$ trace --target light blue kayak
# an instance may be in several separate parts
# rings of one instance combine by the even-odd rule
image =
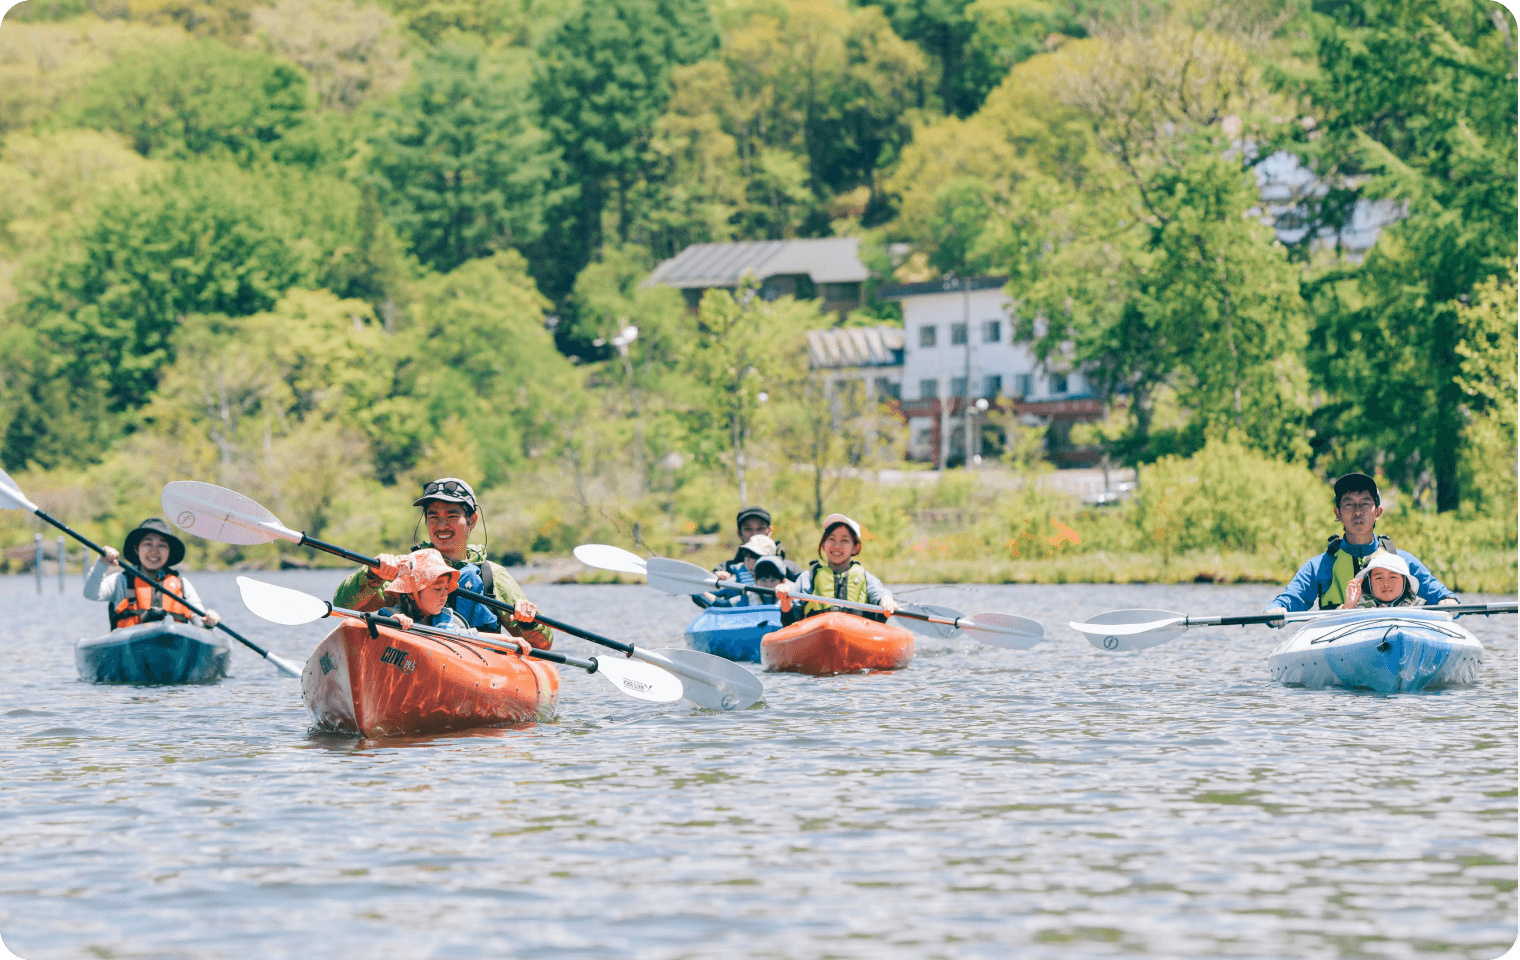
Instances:
[[[737,661],[760,661],[760,642],[764,636],[781,628],[780,606],[769,604],[743,607],[709,607],[687,627],[686,634],[688,645],[694,650]]]
[[[1369,608],[1347,611],[1341,615],[1316,618],[1284,642],[1268,658],[1273,679],[1287,685],[1317,688],[1337,687],[1385,693],[1430,691],[1475,683],[1482,661],[1482,644],[1469,632],[1436,607],[1411,608]]]

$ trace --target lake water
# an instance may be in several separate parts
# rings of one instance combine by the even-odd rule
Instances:
[[[1391,697],[1284,689],[1269,680],[1265,656],[1284,634],[1257,627],[1201,630],[1147,652],[1113,655],[1092,648],[1065,621],[1117,607],[1164,607],[1202,614],[1256,611],[1275,591],[1269,587],[1005,586],[914,591],[908,599],[1030,615],[1047,624],[1047,641],[1029,652],[921,638],[918,659],[901,673],[821,679],[767,674],[765,703],[736,715],[628,700],[598,678],[567,670],[555,722],[408,741],[366,742],[309,734],[298,684],[234,644],[233,677],[208,688],[120,688],[78,682],[71,641],[104,632],[104,607],[80,599],[76,574],[65,596],[21,578],[0,578],[0,600],[13,619],[3,645],[7,682],[0,715],[0,937],[24,960],[89,957],[363,958],[998,957],[1495,957],[1516,941],[1516,618],[1464,619],[1487,646],[1480,683],[1464,691]],[[640,586],[531,587],[545,613],[650,647],[677,645],[695,607]],[[228,573],[195,576],[202,594],[253,640],[301,661],[329,627],[276,628],[245,612]],[[316,594],[331,591],[336,572],[261,575]],[[567,637],[556,648],[582,655],[598,649]]]

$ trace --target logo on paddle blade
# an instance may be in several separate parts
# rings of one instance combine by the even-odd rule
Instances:
[[[192,511],[187,510],[181,512],[176,518],[176,524],[182,529],[190,529],[195,524],[196,516]]]
[[[623,678],[620,682],[623,688],[637,692],[647,692],[651,689],[651,685],[628,678]]]
[[[1111,636],[1104,638],[1103,643],[1104,649],[1113,650],[1117,648],[1119,644],[1118,637]]]

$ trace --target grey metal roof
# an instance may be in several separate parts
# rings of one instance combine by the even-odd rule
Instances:
[[[735,287],[746,272],[752,272],[760,279],[781,275],[807,275],[816,283],[860,282],[868,279],[869,273],[858,257],[858,237],[695,244],[658,265],[643,286],[662,284],[678,288]]]
[[[877,291],[877,300],[899,300],[908,297],[953,292],[961,292],[963,288],[961,280],[952,278],[919,283],[893,284],[882,284]],[[1009,280],[1008,276],[970,277],[968,286],[970,291],[976,291],[1005,286]]]
[[[905,341],[904,331],[898,327],[877,326],[873,327],[852,327],[812,330],[807,333],[810,367],[814,369],[823,369],[868,366],[897,366],[902,364]]]

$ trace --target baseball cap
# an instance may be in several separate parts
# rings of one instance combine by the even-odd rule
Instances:
[[[858,543],[861,539],[861,529],[859,524],[852,519],[842,514],[834,513],[824,518],[822,526],[824,532],[820,542],[826,538],[831,527],[840,524],[845,525],[852,533]]]
[[[736,519],[736,526],[742,525],[746,519],[753,518],[758,518],[764,521],[767,526],[771,525],[772,521],[770,513],[762,507],[756,506],[749,506],[738,512]]]
[[[741,553],[746,551],[760,557],[775,555],[777,551],[775,542],[769,537],[757,534],[739,548]]]
[[[1366,474],[1353,472],[1340,477],[1334,484],[1335,505],[1339,506],[1341,500],[1346,493],[1366,491],[1370,493],[1376,505],[1381,505],[1380,493],[1374,479]]]
[[[442,478],[425,484],[422,496],[413,501],[413,506],[422,506],[431,501],[460,503],[466,505],[471,514],[479,509],[473,490],[467,482],[457,478]]]

